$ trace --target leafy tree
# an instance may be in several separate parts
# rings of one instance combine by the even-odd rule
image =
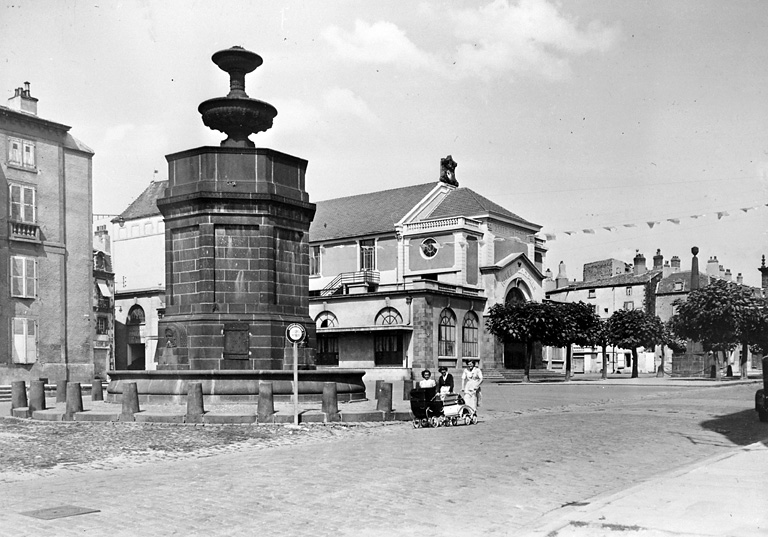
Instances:
[[[639,310],[616,310],[607,321],[608,342],[612,345],[632,350],[632,378],[638,378],[638,347],[653,348],[662,341],[663,331],[663,324],[659,317]]]
[[[501,341],[510,342],[525,342],[526,350],[524,381],[530,381],[530,368],[533,357],[533,349],[536,342],[551,346],[554,342],[564,340],[564,328],[560,313],[557,308],[550,302],[524,302],[520,303],[498,304],[491,307],[486,323],[487,330]]]
[[[672,330],[680,337],[701,342],[705,350],[722,353],[724,357],[741,343],[743,349],[740,365],[742,379],[746,377],[747,350],[751,344],[763,349],[760,342],[766,343],[766,328],[768,328],[768,308],[764,299],[755,296],[749,288],[722,280],[716,280],[708,286],[692,291],[685,300],[678,300],[673,303],[678,309],[671,320]],[[719,359],[716,353],[716,358],[719,367]]]
[[[584,347],[596,345],[600,335],[601,321],[599,317],[594,311],[593,306],[580,301],[576,303],[557,303],[563,327],[562,337],[556,346],[566,346],[566,370],[565,377],[568,382],[572,376],[572,345],[578,345]]]

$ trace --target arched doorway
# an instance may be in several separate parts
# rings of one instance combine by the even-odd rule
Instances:
[[[128,370],[142,370],[146,369],[145,351],[145,346],[143,338],[144,329],[146,321],[144,311],[142,307],[138,305],[133,305],[128,313],[127,320],[127,351],[126,355],[127,363],[126,365]]]
[[[504,367],[507,369],[524,369],[526,355],[525,348],[525,344],[520,342],[506,342],[504,345]],[[511,304],[523,303],[528,300],[522,290],[518,286],[514,286],[509,289],[505,298],[505,304]]]

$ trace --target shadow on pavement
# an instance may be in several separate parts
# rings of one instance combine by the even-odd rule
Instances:
[[[735,413],[722,415],[712,419],[701,422],[703,428],[722,435],[736,445],[745,446],[757,442],[761,442],[768,447],[768,423],[759,422],[758,413],[753,409],[739,411]]]

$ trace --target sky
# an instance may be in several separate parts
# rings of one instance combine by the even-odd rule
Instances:
[[[454,157],[457,181],[543,228],[539,236],[548,237],[545,266],[555,273],[562,260],[571,279],[581,279],[583,263],[612,257],[630,263],[639,250],[650,264],[658,248],[667,260],[676,255],[689,270],[692,246],[699,246],[700,267],[712,256],[750,285],[760,286],[760,257],[768,252],[768,47],[768,2],[740,0],[595,0],[552,2],[541,0],[356,2],[352,1],[139,1],[11,0],[0,7],[0,97],[8,98],[28,80],[41,117],[72,126],[70,133],[93,149],[93,212],[118,215],[154,180],[167,180],[166,154],[219,143],[225,136],[204,126],[196,109],[202,101],[228,93],[228,77],[210,61],[212,53],[238,44],[263,57],[264,64],[246,77],[246,93],[278,108],[272,130],[250,137],[255,144],[308,159],[307,189],[313,201],[436,181],[441,157]]]

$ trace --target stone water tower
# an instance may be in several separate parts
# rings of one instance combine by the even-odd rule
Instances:
[[[211,60],[231,77],[229,95],[208,100],[198,106],[205,125],[228,135],[219,147],[200,147],[165,156],[169,165],[167,191],[156,203],[165,220],[165,256],[166,305],[164,318],[159,321],[157,358],[159,370],[270,370],[291,368],[293,358],[292,349],[286,346],[285,329],[291,322],[305,325],[311,343],[316,333],[308,312],[308,248],[307,235],[315,210],[305,190],[306,160],[269,149],[255,148],[248,136],[271,128],[277,112],[270,104],[248,97],[245,91],[244,76],[262,64],[262,57],[238,46],[214,53]],[[314,352],[306,346],[298,357],[304,368],[312,368]]]

